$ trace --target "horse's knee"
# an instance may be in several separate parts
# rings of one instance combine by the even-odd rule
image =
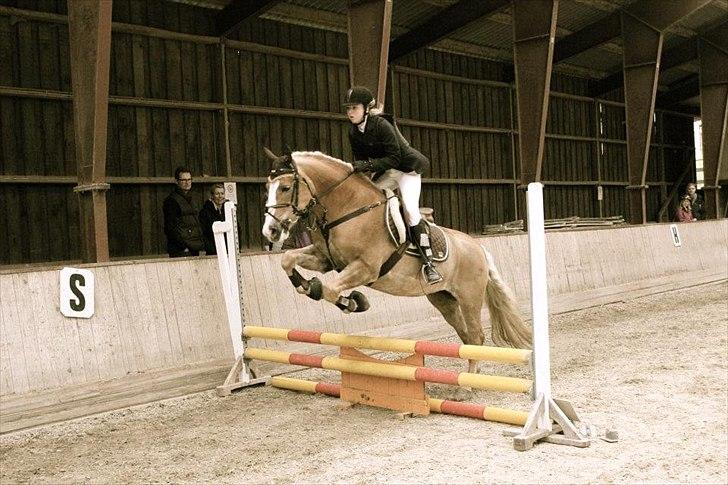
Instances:
[[[282,254],[281,263],[281,267],[287,272],[285,273],[290,273],[293,268],[295,267],[297,258],[296,256],[286,252]]]

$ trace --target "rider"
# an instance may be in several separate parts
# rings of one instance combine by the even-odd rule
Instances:
[[[409,144],[396,127],[381,115],[381,111],[374,109],[375,101],[370,89],[360,86],[354,86],[346,92],[343,104],[346,108],[347,115],[352,125],[349,132],[349,138],[354,157],[353,167],[356,172],[378,172],[380,176],[374,182],[380,188],[399,188],[409,229],[410,240],[418,247],[423,259],[423,272],[428,283],[433,284],[440,282],[442,277],[433,266],[428,224],[422,219],[419,209],[419,203],[421,188],[421,174],[429,165],[429,160]]]

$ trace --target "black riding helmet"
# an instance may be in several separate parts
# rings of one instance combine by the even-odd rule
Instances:
[[[362,104],[364,107],[366,112],[375,105],[374,97],[371,91],[367,88],[363,86],[352,86],[347,92],[344,97],[343,106],[349,106],[358,104]]]

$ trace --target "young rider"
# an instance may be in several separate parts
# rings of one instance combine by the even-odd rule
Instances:
[[[421,188],[421,175],[425,169],[429,167],[429,160],[410,145],[397,129],[374,109],[375,101],[370,89],[360,86],[354,86],[346,93],[343,104],[346,108],[347,115],[352,125],[349,132],[349,138],[354,157],[353,167],[355,171],[381,173],[374,183],[381,188],[399,188],[409,229],[410,240],[419,248],[423,261],[423,272],[428,284],[434,284],[440,282],[442,278],[433,265],[428,225],[420,216],[419,203]]]

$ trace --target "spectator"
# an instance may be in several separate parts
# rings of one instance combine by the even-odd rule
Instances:
[[[214,222],[219,221],[224,221],[225,217],[223,206],[225,199],[225,189],[222,183],[213,184],[210,194],[210,199],[206,200],[199,214],[199,219],[204,240],[204,247],[207,255],[216,255],[216,250],[214,236],[212,228]]]
[[[692,213],[690,197],[689,195],[686,195],[681,198],[680,207],[677,209],[675,219],[679,222],[693,222],[697,220]]]
[[[686,190],[687,194],[690,198],[691,205],[693,217],[697,220],[702,220],[705,218],[704,201],[702,195],[697,192],[697,187],[695,183],[689,183]]]
[[[184,167],[178,167],[174,173],[176,186],[163,203],[164,228],[167,239],[167,247],[170,257],[197,256],[203,248],[204,244],[197,211],[194,206],[191,195],[192,179],[190,170]]]

